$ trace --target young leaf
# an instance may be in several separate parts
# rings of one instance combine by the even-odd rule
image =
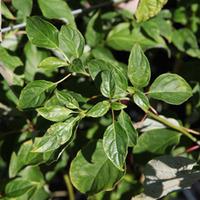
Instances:
[[[46,21],[39,17],[35,16],[33,17],[29,17],[27,18],[27,22],[26,29],[29,40],[34,44],[39,47],[54,49],[58,48],[58,32],[57,28],[50,23]]]
[[[65,1],[61,0],[47,0],[49,1],[43,0],[38,0],[39,6],[44,16],[50,19],[59,19],[64,21],[64,22],[72,25],[75,26],[75,22],[74,17],[68,5]]]
[[[150,106],[149,100],[145,94],[138,90],[138,91],[135,92],[133,97],[134,101],[135,104],[139,107],[146,112],[147,111],[149,110]]]
[[[55,122],[63,121],[67,119],[73,111],[67,108],[61,106],[57,106],[53,105],[54,106],[44,107],[37,109],[37,112],[43,117],[48,120]]]
[[[68,142],[69,142],[73,135],[74,131],[75,127],[76,129],[76,124],[78,120],[77,118],[69,118],[67,121],[63,122],[59,122],[55,124],[54,124],[48,129],[46,134],[41,138],[40,142],[34,145],[32,152],[42,153],[56,150],[57,149]]]
[[[110,103],[107,101],[104,101],[100,102],[93,106],[86,114],[86,116],[91,117],[92,117],[96,118],[101,117],[106,114],[109,110],[110,106]]]
[[[140,88],[147,86],[150,80],[151,73],[150,66],[148,60],[144,54],[142,49],[141,48],[138,44],[135,44],[132,49],[131,52],[129,59],[128,70],[128,76],[132,84],[137,87],[142,87]]]
[[[124,130],[118,122],[115,122],[107,128],[104,134],[103,139],[103,147],[105,152],[108,157],[112,162],[115,166],[121,170],[124,170],[123,167],[124,166],[128,148],[128,137],[125,130]]]
[[[114,187],[115,183],[119,181],[123,175],[123,172],[116,168],[108,158],[105,153],[103,149],[102,141],[100,140],[97,142],[91,142],[85,147],[80,151],[78,153],[74,160],[72,161],[70,169],[70,177],[74,186],[81,192],[86,194],[91,195],[95,194],[99,192],[110,190]],[[108,172],[112,172],[112,176],[108,176]]]
[[[79,105],[77,101],[69,92],[64,90],[62,91],[60,91],[56,90],[56,94],[55,92],[57,98],[59,102],[63,104],[67,107],[71,109],[78,109],[79,107]]]
[[[139,5],[136,12],[136,17],[138,22],[144,21],[147,20],[152,17],[159,13],[162,8],[167,2],[169,0],[140,0]]]
[[[126,108],[127,106],[121,103],[117,102],[112,102],[111,104],[111,108],[114,110],[122,110]]]
[[[83,54],[84,47],[85,45],[85,41],[82,35],[77,29],[72,27],[73,26],[68,25],[63,25],[59,34],[59,45],[60,49],[62,49],[64,53],[65,53],[67,57],[71,59],[78,58]]]
[[[170,104],[177,105],[181,104],[187,100],[192,96],[192,90],[188,83],[181,77],[178,75],[169,73],[165,73],[165,74],[160,75],[153,83],[150,88],[149,92],[149,96],[155,99],[161,100],[165,102]]]
[[[101,74],[102,81],[100,89],[102,94],[106,97],[111,98],[114,96],[116,86],[115,85],[115,81],[113,76],[111,72],[109,71],[103,71]]]
[[[128,146],[132,147],[136,145],[138,136],[138,133],[133,126],[133,124],[130,117],[129,116],[126,112],[122,110],[118,118],[118,121],[121,126],[125,131],[128,137]]]
[[[68,63],[55,57],[50,57],[46,58],[40,63],[38,67],[41,68],[48,70],[54,70],[60,67],[66,66],[70,65]]]
[[[33,108],[41,106],[47,98],[49,93],[50,94],[53,91],[56,85],[53,83],[48,81],[42,80],[38,80],[31,82],[25,87],[23,89],[20,95],[19,100],[19,108],[24,109],[29,108]]]

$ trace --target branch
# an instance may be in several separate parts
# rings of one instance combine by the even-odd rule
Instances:
[[[93,10],[96,9],[109,6],[114,4],[115,5],[120,3],[124,1],[125,0],[113,0],[110,2],[103,3],[96,5],[89,7],[91,8],[81,9],[77,9],[72,11],[72,13],[75,17],[76,16],[85,12],[88,12]],[[12,26],[9,26],[1,29],[1,28],[0,26],[1,32],[2,33],[4,33],[12,30],[21,29],[25,27],[26,25],[26,24],[24,21],[23,23]]]

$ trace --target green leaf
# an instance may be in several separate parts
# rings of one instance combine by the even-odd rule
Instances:
[[[133,97],[134,101],[134,103],[144,111],[145,111],[145,112],[149,110],[150,106],[149,100],[146,95],[142,92],[138,90],[138,91],[135,92]]]
[[[26,55],[25,70],[24,74],[25,76],[25,80],[29,81],[33,81],[36,73],[38,72],[43,73],[43,71],[39,69],[38,68],[39,63],[45,58],[48,56],[48,53],[43,50],[38,48],[30,42],[27,42],[25,46],[24,51],[25,57]]]
[[[14,197],[11,199],[16,199],[23,200],[28,199],[35,200],[37,199],[36,196],[40,195],[40,199],[45,200],[49,196],[47,192],[46,190],[45,192],[45,185],[44,178],[38,166],[30,166],[28,167],[27,167],[22,171],[18,174],[18,178],[12,180],[7,184],[5,189],[6,197]]]
[[[78,120],[77,118],[70,118],[64,122],[59,122],[55,124],[54,124],[48,129],[46,134],[41,138],[40,142],[34,145],[32,152],[38,152],[42,153],[56,150],[57,149],[63,145],[69,142],[73,136],[74,130],[76,128],[76,124]]]
[[[69,118],[71,113],[74,111],[70,110],[67,108],[61,106],[57,106],[53,105],[53,106],[44,107],[37,109],[37,112],[43,117],[48,120],[55,122],[63,121]]]
[[[195,57],[200,58],[200,52],[197,39],[193,32],[190,29],[186,28],[181,28],[183,29],[175,30],[173,33],[172,38],[172,42],[178,49],[179,50],[186,53],[187,54],[193,57]]]
[[[15,18],[12,13],[8,8],[4,2],[2,0],[1,5],[1,11],[2,15],[8,19],[14,20]]]
[[[159,13],[162,8],[167,2],[169,0],[140,0],[136,13],[136,17],[138,22],[139,22],[147,20],[152,17]]]
[[[70,177],[74,186],[81,192],[90,195],[96,194],[96,193],[104,191],[111,190],[114,186],[121,178],[123,176],[123,172],[116,168],[108,158],[105,153],[103,149],[102,141],[100,139],[97,143],[95,142],[91,142],[85,147],[80,151],[78,153],[74,160],[72,161],[70,169]],[[108,172],[112,172],[112,176],[108,176]]]
[[[118,122],[115,122],[107,128],[104,134],[103,139],[103,147],[105,152],[108,157],[112,162],[115,166],[121,170],[125,170],[123,168],[125,163],[126,155],[127,157],[128,143],[128,137],[125,130],[122,127]]]
[[[33,17],[29,17],[27,18],[27,22],[26,29],[29,40],[34,44],[39,47],[54,49],[58,48],[58,32],[57,28],[50,23],[46,21],[39,17],[35,16]]]
[[[105,61],[98,59],[94,59],[90,60],[87,64],[88,69],[91,76],[93,80],[95,79],[98,74],[102,71],[106,70],[110,70],[109,69]]]
[[[153,83],[150,88],[149,93],[148,93],[150,97],[163,101],[170,104],[177,105],[181,104],[189,99],[192,95],[192,90],[188,83],[181,77],[178,75],[169,73],[165,73],[165,74],[160,75]]]
[[[23,65],[22,61],[18,57],[10,55],[6,50],[7,49],[3,48],[0,44],[0,62],[7,68],[13,71],[19,66]]]
[[[100,102],[93,106],[86,114],[86,116],[91,117],[92,117],[96,118],[101,117],[106,114],[109,110],[110,106],[110,103],[107,101],[104,101]]]
[[[47,0],[49,1],[43,0],[38,0],[39,6],[43,14],[46,18],[53,19],[58,19],[62,20],[66,23],[68,23],[75,26],[75,22],[74,17],[71,11],[71,10],[66,2],[62,0]]]
[[[21,0],[12,0],[12,3],[14,7],[18,10],[18,13],[17,14],[19,19],[21,19],[25,21],[26,17],[29,16],[30,16],[32,10],[33,2],[32,0],[25,0],[27,1]]]
[[[0,48],[0,75],[2,75],[4,79],[5,79],[9,86],[16,85],[22,86],[23,84],[23,75],[19,75],[14,72],[17,67],[23,65],[23,64],[19,58],[15,56],[11,56],[1,45]]]
[[[114,110],[122,110],[126,108],[127,108],[127,106],[121,103],[117,102],[112,102],[111,104],[111,108]]]
[[[148,37],[142,33],[140,27],[136,27],[132,29],[130,23],[124,22],[125,23],[121,23],[114,27],[112,29],[109,33],[107,37],[106,41],[108,45],[109,46],[116,50],[131,51],[132,48],[134,44],[138,43],[144,50],[149,49],[155,47],[163,47],[162,44],[159,44]]]
[[[174,157],[167,155],[168,156],[164,156],[158,157],[150,161],[146,166],[144,172],[145,177],[144,188],[145,195],[146,195],[153,198],[154,199],[159,199],[164,196],[173,191],[186,189],[187,188],[200,179],[200,171],[198,170],[193,169],[196,164],[193,160],[187,158],[181,157]]]
[[[153,129],[155,130],[151,130],[144,133],[139,137],[137,144],[134,148],[134,154],[147,153],[145,154],[149,153],[157,155],[161,155],[169,152],[169,149],[179,143],[180,137],[181,136],[179,132],[168,129]]]
[[[59,34],[59,46],[63,51],[69,59],[79,58],[83,53],[84,48],[85,44],[85,41],[81,33],[75,28],[69,25],[63,25]]]
[[[100,89],[102,94],[106,97],[111,98],[114,96],[115,90],[116,86],[115,88],[115,83],[114,78],[111,72],[109,71],[103,71],[101,74],[102,81]]]
[[[118,118],[118,121],[121,126],[125,131],[127,136],[128,136],[128,146],[132,147],[136,145],[138,136],[138,132],[135,129],[132,122],[130,117],[129,116],[126,112],[122,110]]]
[[[15,179],[7,184],[5,190],[7,198],[8,197],[17,197],[21,196],[25,193],[29,192],[29,191],[34,189],[34,185],[30,182],[27,180],[23,180],[22,178],[18,178],[16,179]]]
[[[79,105],[77,101],[69,92],[64,90],[60,91],[56,90],[56,93],[55,93],[58,100],[58,101],[67,107],[71,109],[79,109]]]
[[[38,67],[41,68],[45,69],[46,70],[54,70],[60,67],[66,66],[70,65],[68,63],[58,58],[54,57],[50,57],[46,58],[40,63]]]
[[[19,99],[19,108],[24,109],[29,108],[33,108],[41,106],[45,101],[50,93],[53,91],[56,86],[55,83],[43,80],[38,80],[31,82],[25,86],[21,92]]]
[[[101,24],[99,19],[98,21],[99,13],[98,11],[97,13],[93,15],[91,19],[89,21],[87,25],[85,37],[86,37],[87,44],[91,46],[91,47],[95,47],[96,46],[102,41],[103,37],[103,32],[104,31],[100,32],[99,28],[100,30]]]
[[[85,65],[84,67],[82,60],[81,62],[81,59],[77,58],[73,60],[69,68],[70,71],[73,72],[82,74],[87,75],[88,75],[88,74],[85,69]]]
[[[141,45],[135,44],[132,49],[131,52],[129,59],[128,70],[128,76],[133,86],[139,87],[143,87],[147,86],[150,80],[151,73],[150,66],[148,60],[144,54],[140,46]]]

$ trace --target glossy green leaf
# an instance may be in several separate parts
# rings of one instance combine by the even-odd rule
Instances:
[[[143,87],[147,86],[150,80],[151,73],[150,66],[148,60],[144,54],[141,48],[138,44],[135,44],[132,49],[131,52],[129,59],[128,70],[128,76],[133,86],[138,87]]]
[[[109,110],[110,106],[110,103],[107,101],[104,101],[100,102],[93,106],[86,114],[86,116],[91,117],[92,117],[96,118],[101,117],[106,114]]]
[[[75,118],[70,118],[64,122],[59,122],[55,124],[54,124],[48,129],[46,133],[41,139],[39,143],[35,144],[32,152],[38,152],[42,153],[52,151],[57,149],[68,142],[70,142],[70,140],[72,137],[76,127],[77,119]]]
[[[117,102],[112,102],[111,104],[111,108],[114,110],[122,110],[126,108],[127,108],[127,106],[121,103]]]
[[[143,93],[139,91],[136,91],[134,94],[133,99],[135,104],[139,107],[146,112],[147,111],[149,110],[150,106],[149,100],[148,100],[147,96]]]
[[[39,17],[35,16],[33,17],[29,17],[27,18],[27,22],[26,29],[29,40],[35,45],[39,47],[54,49],[58,48],[58,32],[57,28],[50,23],[46,21]]]
[[[168,129],[155,129],[146,132],[141,135],[138,139],[137,145],[134,147],[134,151],[132,151],[136,154],[143,153],[151,153],[157,155],[161,155],[168,152],[170,148],[171,148],[177,144],[179,143],[180,137],[180,133],[176,131]]]
[[[123,176],[123,172],[116,168],[108,158],[105,153],[103,149],[102,141],[101,140],[97,142],[92,142],[90,143],[80,151],[78,153],[74,160],[72,161],[70,169],[70,177],[74,186],[81,192],[90,195],[96,194],[96,193],[104,191],[111,190],[114,186],[121,178]],[[112,176],[108,176],[108,172],[112,172]]]
[[[192,90],[188,83],[181,77],[179,75],[168,73],[167,73],[159,76],[153,83],[150,88],[149,93],[148,93],[150,97],[160,100],[161,100],[167,103],[177,105],[181,104],[187,100],[192,96]]]
[[[53,83],[48,81],[42,80],[38,80],[31,82],[30,82],[26,87],[25,86],[21,92],[19,99],[19,108],[24,109],[29,108],[33,108],[41,106],[44,103],[48,96],[54,89],[56,85]]]
[[[93,80],[95,79],[98,74],[102,71],[106,70],[110,70],[109,69],[105,61],[103,60],[97,59],[93,59],[91,60],[87,63],[87,65],[88,69],[91,76]]]
[[[128,146],[128,137],[125,130],[122,127],[118,122],[114,122],[113,124],[108,127],[104,133],[103,140],[103,147],[106,154],[113,164],[121,170],[123,170],[124,165],[127,154]]]
[[[40,115],[46,119],[51,121],[56,122],[63,121],[69,118],[71,113],[73,112],[73,111],[67,108],[60,106],[53,106],[55,105],[52,106],[44,107],[37,109],[37,111],[39,114]]]
[[[71,109],[79,109],[79,105],[77,101],[69,92],[64,90],[62,91],[60,91],[56,90],[56,93],[55,93],[58,100],[58,101],[67,107]]]
[[[54,70],[60,67],[66,66],[70,65],[68,63],[55,57],[49,57],[41,61],[38,67],[41,68],[48,70]]]
[[[30,182],[28,180],[24,180],[20,178],[17,178],[6,185],[6,189],[5,190],[7,197],[17,197],[21,196],[25,193],[31,190],[35,189],[34,185]]]
[[[162,8],[167,2],[169,0],[140,0],[136,13],[136,17],[138,22],[139,22],[147,20],[152,17],[159,13]]]
[[[132,122],[130,117],[129,116],[126,112],[122,110],[118,118],[118,122],[125,131],[128,137],[128,146],[131,146],[132,147],[136,145],[138,136],[138,132],[135,129],[133,125],[133,122]]]
[[[115,87],[116,89],[114,78],[111,72],[109,71],[103,71],[101,74],[102,81],[100,91],[101,89],[101,93],[106,97],[111,98],[113,97],[115,92]]]
[[[181,157],[173,157],[169,155],[164,156],[158,157],[150,161],[146,166],[144,172],[145,179],[144,186],[144,191],[146,195],[153,198],[154,199],[158,199],[164,196],[173,191],[186,189],[187,188],[200,179],[200,171],[198,170],[193,169],[196,164],[195,161],[187,158]]]
[[[49,1],[43,0],[38,0],[39,6],[43,14],[46,18],[53,19],[58,19],[62,20],[66,23],[68,23],[75,26],[75,22],[74,17],[67,3],[63,0],[47,0]]]
[[[75,28],[69,25],[63,25],[59,34],[59,46],[63,51],[69,59],[75,58],[79,58],[83,53],[85,42],[85,41],[81,33]]]

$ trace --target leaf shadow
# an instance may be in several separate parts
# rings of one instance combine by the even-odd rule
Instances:
[[[96,149],[97,141],[96,140],[94,141],[89,142],[86,146],[88,147],[88,146],[91,148],[83,148],[81,151],[81,152],[83,156],[88,162],[92,164],[92,157],[95,150]]]

